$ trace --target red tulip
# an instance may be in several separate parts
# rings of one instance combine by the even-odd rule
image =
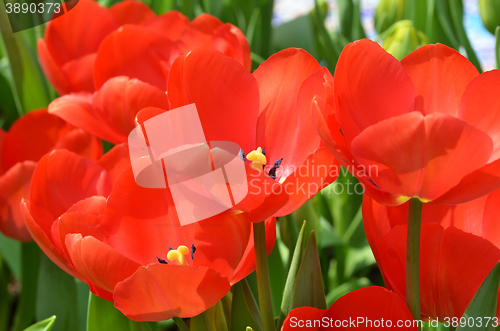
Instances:
[[[159,113],[193,103],[197,108],[207,141],[231,141],[240,145],[246,156],[247,173],[249,188],[247,198],[237,205],[238,209],[248,212],[252,221],[261,221],[272,216],[282,216],[290,213],[327,185],[336,179],[338,163],[328,151],[315,131],[310,115],[312,101],[316,102],[315,85],[328,71],[321,67],[315,59],[303,50],[289,49],[275,54],[266,61],[252,74],[236,61],[214,50],[198,49],[178,58],[173,64],[169,76],[166,96],[155,87],[140,81],[119,77],[110,80],[92,97],[70,95],[55,100],[49,107],[50,112],[102,138],[116,143],[127,142],[128,136],[134,125],[133,118],[142,107],[150,106],[141,112],[135,123],[141,122]],[[281,160],[281,164],[274,167],[275,162]]]
[[[281,329],[282,331],[303,330],[308,330],[312,331],[342,329],[363,330],[393,329],[414,330],[419,330],[419,329],[404,301],[396,294],[384,288],[376,286],[370,286],[349,293],[345,295],[332,304],[328,310],[323,310],[311,307],[294,308],[287,317]]]
[[[107,9],[100,6],[97,2],[90,0],[81,0],[70,12],[50,22],[46,28],[44,38],[38,41],[38,52],[42,68],[56,90],[61,95],[77,92],[91,93],[100,88],[107,80],[116,76],[127,76],[140,79],[165,90],[166,78],[170,66],[176,57],[198,47],[214,48],[235,59],[250,70],[251,66],[250,48],[243,33],[231,24],[224,24],[212,15],[204,14],[191,21],[177,11],[171,11],[157,17],[148,6],[139,1],[128,0],[120,2]]]
[[[23,206],[29,231],[37,243],[52,261],[71,275],[87,283],[94,294],[110,301],[129,318],[139,321],[152,320],[164,320],[174,317],[191,317],[204,311],[219,301],[229,290],[231,285],[248,275],[254,268],[254,258],[252,228],[245,213],[228,212],[200,222],[180,227],[168,189],[146,189],[137,185],[131,170],[127,145],[118,145],[95,163],[67,151],[55,151],[43,157],[34,171],[30,201],[24,201]],[[268,251],[272,250],[276,236],[274,218],[266,222]],[[170,247],[177,248],[169,252]]]
[[[441,206],[424,205],[422,219],[420,259],[421,309],[423,318],[444,320],[444,318],[461,317],[474,294],[492,268],[500,259],[500,226],[497,221],[498,209],[500,205],[500,190],[468,203],[454,206],[440,205]],[[363,205],[363,220],[367,237],[381,271],[387,287],[405,298],[406,252],[406,239],[408,208],[407,204],[394,207],[384,206],[365,195]],[[496,316],[500,316],[498,309]]]
[[[0,147],[1,151],[0,160],[0,231],[8,237],[21,241],[32,241],[31,236],[26,228],[20,207],[21,200],[29,198],[30,185],[32,174],[40,158],[46,153],[56,149],[67,149],[94,160],[102,156],[102,145],[99,140],[80,129],[75,128],[56,116],[48,114],[45,109],[33,111],[22,117],[15,122],[7,133],[0,131]]]
[[[500,188],[499,161],[500,130],[498,117],[500,113],[495,91],[500,89],[500,71],[491,71],[480,75],[472,64],[456,51],[443,45],[427,45],[411,53],[400,62],[383,50],[377,43],[367,40],[361,40],[348,45],[341,54],[333,80],[329,77],[325,79],[322,92],[333,95],[324,105],[318,104],[313,110],[316,126],[326,145],[348,170],[364,184],[367,194],[383,204],[392,205],[402,204],[412,197],[435,204],[453,204],[467,202]]]

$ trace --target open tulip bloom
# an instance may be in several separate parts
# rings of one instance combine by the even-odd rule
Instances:
[[[169,319],[173,317],[191,317],[201,313],[218,302],[229,290],[231,285],[248,275],[254,268],[252,228],[245,213],[236,214],[231,211],[187,226],[180,226],[167,189],[145,189],[136,184],[130,165],[126,145],[118,145],[95,163],[68,151],[58,150],[48,154],[41,160],[34,173],[29,201],[24,201],[22,207],[26,217],[26,223],[33,238],[52,261],[71,275],[87,283],[94,294],[113,302],[117,308],[130,318],[137,321],[156,321]],[[267,245],[271,251],[276,237],[274,218],[266,221],[267,231]]]
[[[365,185],[366,193],[381,203],[389,205],[399,205],[415,197],[425,203],[440,204],[456,204],[473,200],[500,188],[500,148],[500,108],[496,95],[500,88],[500,71],[494,70],[480,75],[472,64],[455,50],[440,44],[423,46],[407,56],[400,62],[382,49],[377,43],[367,40],[360,40],[346,46],[339,59],[334,78],[326,74],[323,84],[317,86],[324,89],[333,86],[333,91],[321,93],[332,93],[333,97],[322,103],[318,102],[313,112],[317,129],[330,150],[345,167]]]
[[[97,160],[102,154],[102,144],[97,138],[80,129],[74,127],[54,115],[49,114],[45,108],[31,112],[20,118],[13,124],[8,132],[0,131],[0,149],[1,153],[0,164],[0,231],[8,237],[24,242],[31,241],[32,239],[25,225],[24,218],[19,207],[22,199],[29,199],[30,186],[32,175],[37,163],[44,154],[53,150],[63,148],[74,152],[93,160]]]

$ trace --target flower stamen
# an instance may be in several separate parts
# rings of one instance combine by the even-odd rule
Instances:
[[[183,245],[182,245],[177,248],[178,249],[173,249],[169,251],[167,255],[167,259],[170,261],[175,261],[177,265],[183,265],[187,266],[189,265],[186,260],[185,255],[189,255],[189,248]]]
[[[247,160],[252,162],[252,167],[253,167],[261,171],[263,171],[265,165],[266,165],[267,161],[266,157],[261,147],[258,147],[257,150],[251,151],[246,157]]]

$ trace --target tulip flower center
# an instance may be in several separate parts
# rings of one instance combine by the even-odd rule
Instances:
[[[267,161],[265,154],[265,149],[258,147],[257,149],[252,151],[246,156],[246,160],[252,162],[252,166],[262,172],[264,171]],[[277,160],[267,174],[272,178],[276,180],[276,171],[281,165],[283,158]],[[245,162],[245,156],[242,149],[240,152],[240,158]]]
[[[181,245],[176,249],[170,248],[168,253],[167,256],[167,260],[160,258],[158,256],[157,258],[159,263],[162,264],[168,264],[168,262],[166,261],[174,262],[178,265],[182,265],[189,266],[185,256],[189,254],[190,252],[189,248],[187,246]],[[192,244],[191,249],[191,258],[193,261],[194,257],[194,254],[196,250],[196,248],[194,244]]]
[[[263,151],[261,147],[258,147],[257,150],[252,151],[245,157],[248,161],[252,162],[252,167],[253,167],[261,171],[263,171],[265,164],[266,166],[267,160],[265,155],[265,151]]]
[[[175,261],[177,265],[189,265],[186,260],[185,255],[189,255],[189,248],[183,245],[181,245],[176,249],[170,250],[167,255],[167,259],[170,261]]]

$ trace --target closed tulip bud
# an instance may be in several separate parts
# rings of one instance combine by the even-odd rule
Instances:
[[[375,24],[376,31],[380,34],[386,30],[391,26],[398,21],[403,19],[404,15],[404,0],[381,0],[376,8],[374,20]]]
[[[493,34],[495,34],[495,30],[497,26],[500,26],[500,0],[479,0],[479,8],[482,20],[485,27]]]
[[[379,37],[384,40],[382,45],[385,50],[399,60],[399,61],[419,47],[427,44],[427,39],[425,35],[414,28],[412,21],[404,20],[396,23]]]

